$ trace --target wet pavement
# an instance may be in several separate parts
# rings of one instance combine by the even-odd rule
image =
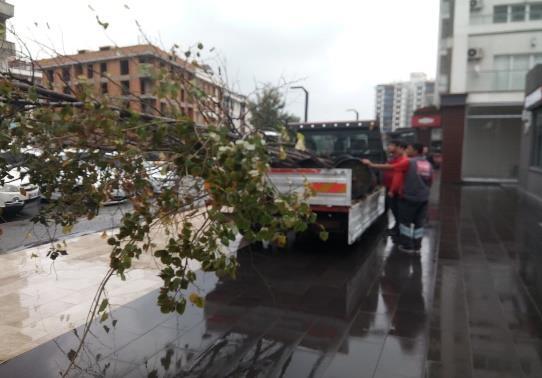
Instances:
[[[542,210],[518,196],[515,190],[496,187],[444,187],[439,211],[433,206],[421,257],[398,253],[383,235],[387,225],[382,222],[373,226],[359,243],[348,248],[328,243],[301,240],[292,251],[265,251],[252,246],[238,251],[239,271],[235,280],[198,272],[198,280],[190,290],[206,296],[204,309],[189,306],[183,316],[161,314],[155,304],[157,292],[152,292],[115,310],[108,322],[95,324],[71,376],[148,377],[531,377],[542,376],[542,318],[538,309],[542,299],[542,258]],[[0,377],[58,377],[69,362],[70,350],[75,349],[82,331],[79,327],[0,366]]]
[[[52,225],[48,227],[38,224],[31,223],[31,219],[39,213],[41,207],[44,206],[38,199],[27,204],[19,214],[11,217],[0,217],[0,228],[2,232],[0,236],[0,254],[12,253],[26,247],[34,246],[50,242],[51,239],[57,240],[97,232],[114,228],[119,225],[122,217],[125,213],[131,210],[131,204],[125,203],[107,206],[102,206],[98,215],[91,220],[83,219],[72,228],[69,233],[64,234],[61,226]]]
[[[428,358],[428,377],[542,377],[542,319],[540,311],[542,304],[542,208],[539,204],[518,195],[515,189],[496,186],[482,187],[467,187],[448,187],[443,190],[440,203],[441,223],[440,249],[430,333],[430,346]]]

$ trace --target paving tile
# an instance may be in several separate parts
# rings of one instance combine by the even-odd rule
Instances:
[[[426,369],[425,378],[473,378],[471,367],[463,364],[458,364],[454,362],[442,362],[428,361],[426,364]]]
[[[368,378],[373,377],[381,352],[383,344],[368,343],[361,340],[351,339],[347,341],[347,345],[340,353],[336,353],[323,375],[324,377],[333,378],[356,377],[362,378],[366,377]]]
[[[391,327],[391,316],[387,314],[359,312],[353,322],[349,332],[349,338],[354,339],[358,342],[383,344],[384,340],[388,333]]]
[[[526,377],[542,377],[542,341],[538,340],[527,340],[523,339],[521,340],[516,340],[514,344],[519,358],[521,367],[523,372]]]
[[[170,329],[165,327],[158,326],[146,332],[119,349],[114,351],[109,355],[105,357],[133,364],[140,364],[154,355],[159,351],[168,347],[169,344],[173,342],[181,336],[177,334]]]
[[[427,359],[431,361],[442,363],[447,370],[451,366],[455,366],[462,371],[471,370],[472,363],[471,358],[472,353],[468,329],[464,328],[458,330],[455,332],[450,332],[439,329],[431,329],[429,333],[429,345]]]
[[[282,377],[287,378],[292,378],[307,377],[311,375],[314,369],[318,366],[319,362],[325,355],[321,352],[316,352],[308,348],[298,347],[293,352],[290,358],[284,362],[281,367]]]
[[[423,376],[425,367],[425,362],[426,342],[419,339],[414,339],[392,336],[388,336],[384,344],[379,362],[376,369],[374,377],[382,378],[392,376],[415,377],[417,378]]]

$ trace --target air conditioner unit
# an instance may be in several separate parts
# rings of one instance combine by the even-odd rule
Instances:
[[[483,6],[483,1],[481,0],[470,0],[470,9],[473,10],[481,10]]]
[[[469,48],[468,51],[468,60],[470,61],[479,60],[483,58],[483,50],[480,48]]]

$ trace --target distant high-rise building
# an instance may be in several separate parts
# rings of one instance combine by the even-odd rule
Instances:
[[[0,0],[0,71],[5,73],[8,69],[8,59],[15,55],[15,44],[6,40],[6,32],[7,30],[6,21],[14,16],[14,6],[8,3],[3,0]]]
[[[378,85],[376,88],[376,118],[379,122],[383,130],[387,132],[400,128],[410,126],[412,116],[415,110],[424,107],[434,104],[434,91],[435,85],[434,81],[428,80],[426,75],[422,73],[413,73],[410,77],[410,81]]]

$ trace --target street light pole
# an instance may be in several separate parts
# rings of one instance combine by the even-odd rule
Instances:
[[[293,89],[300,89],[304,91],[305,93],[305,109],[304,122],[307,123],[308,121],[308,107],[309,97],[309,93],[306,88],[305,88],[302,86],[294,86],[290,88]]]
[[[350,111],[355,113],[356,115],[356,121],[360,120],[359,119],[359,112],[355,109],[348,109],[345,111]]]

